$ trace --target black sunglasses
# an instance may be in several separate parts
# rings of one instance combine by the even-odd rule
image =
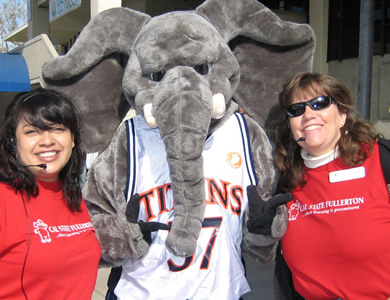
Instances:
[[[312,99],[305,102],[301,102],[293,104],[288,107],[286,112],[288,116],[288,117],[292,118],[297,117],[305,113],[306,105],[307,105],[313,110],[317,111],[325,109],[329,107],[334,100],[334,99],[328,96],[319,96],[317,97]]]

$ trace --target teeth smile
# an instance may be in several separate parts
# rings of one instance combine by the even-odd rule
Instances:
[[[46,153],[41,153],[37,155],[41,157],[47,157],[54,156],[58,153],[56,152],[44,152]]]
[[[320,125],[319,125],[312,125],[307,127],[303,130],[306,131],[314,130],[321,127]]]

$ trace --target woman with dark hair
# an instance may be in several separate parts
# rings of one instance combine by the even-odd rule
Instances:
[[[91,299],[96,280],[98,265],[100,258],[100,246],[95,236],[86,205],[81,197],[80,172],[83,162],[83,155],[80,145],[80,120],[76,109],[68,99],[55,91],[44,89],[39,89],[31,92],[18,94],[7,108],[0,130],[0,280],[1,284],[0,299]]]
[[[349,89],[343,84],[331,76],[309,73],[300,73],[285,84],[279,99],[282,113],[275,132],[276,155],[275,160],[277,167],[282,171],[280,179],[279,189],[285,192],[291,192],[294,199],[287,204],[289,217],[287,230],[281,242],[283,256],[292,274],[293,285],[297,292],[306,299],[388,299],[390,295],[390,212],[389,195],[381,164],[378,144],[379,138],[370,122],[357,119],[354,108],[354,99]],[[294,299],[291,292],[287,299]]]

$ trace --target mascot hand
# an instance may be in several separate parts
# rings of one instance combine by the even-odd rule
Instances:
[[[170,229],[168,225],[164,223],[154,222],[150,222],[138,221],[139,209],[140,209],[139,198],[139,194],[134,194],[131,198],[127,205],[125,214],[128,221],[128,222],[133,223],[138,223],[138,226],[139,224],[144,239],[150,246],[151,242],[151,232],[154,232],[160,230],[168,230]]]
[[[292,193],[279,194],[271,198],[267,201],[262,200],[258,195],[256,188],[253,184],[247,187],[247,192],[249,204],[249,219],[247,225],[248,231],[255,234],[259,234],[271,236],[271,229],[273,220],[276,214],[276,208],[292,200]]]

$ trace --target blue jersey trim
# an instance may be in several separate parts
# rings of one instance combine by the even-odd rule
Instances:
[[[135,130],[134,121],[135,120],[131,119],[125,122],[126,126],[127,138],[127,149],[128,153],[127,166],[128,173],[127,171],[127,179],[125,193],[127,203],[128,202],[133,194],[134,194],[136,174],[136,163],[135,138]]]
[[[249,140],[249,134],[247,124],[244,115],[240,113],[234,113],[235,117],[236,117],[239,124],[242,138],[242,142],[245,156],[245,161],[246,167],[250,180],[251,184],[257,186],[258,182],[256,174],[254,170],[254,167],[252,157],[252,153]]]

